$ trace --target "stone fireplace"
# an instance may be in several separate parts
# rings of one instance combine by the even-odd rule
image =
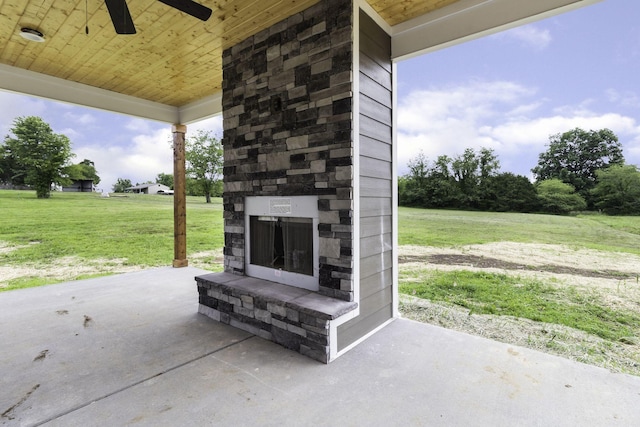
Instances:
[[[357,124],[368,119],[358,109],[364,104],[354,64],[358,64],[362,49],[353,51],[358,39],[354,31],[366,17],[349,0],[325,0],[224,51],[223,57],[224,237],[224,272],[197,277],[201,313],[278,343],[326,363],[392,317],[391,250],[391,212],[393,185],[391,162],[391,95],[385,110],[374,112],[387,123],[374,126],[389,135],[367,136]],[[372,37],[382,37],[384,69],[376,77],[387,75],[388,82],[381,88],[391,94],[390,51],[386,52],[389,37],[376,26]],[[361,307],[371,311],[372,316],[361,317]],[[367,263],[365,275],[360,274],[363,263]],[[339,330],[346,330],[343,340],[339,338]],[[370,289],[361,287],[363,278]],[[363,237],[368,247],[362,251]]]

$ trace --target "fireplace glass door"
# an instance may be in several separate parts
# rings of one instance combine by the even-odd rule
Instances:
[[[250,216],[250,264],[300,274],[313,276],[313,218],[262,216]]]

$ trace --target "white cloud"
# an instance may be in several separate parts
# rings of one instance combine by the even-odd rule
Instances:
[[[89,159],[94,161],[98,174],[102,178],[98,188],[110,191],[117,178],[130,179],[133,184],[145,182],[149,180],[153,181],[160,172],[173,173],[173,156],[170,144],[171,132],[169,127],[148,133],[133,136],[129,144],[118,146],[100,143],[82,146],[74,150],[78,159]]]
[[[187,138],[190,134],[194,134],[198,130],[211,131],[212,135],[221,141],[223,132],[222,119],[222,115],[218,115],[192,124],[187,126]]]
[[[83,125],[87,125],[95,123],[96,119],[94,115],[88,113],[84,113],[80,114],[73,112],[69,111],[64,114],[64,118],[72,123],[80,124]]]
[[[132,136],[126,141],[119,141],[118,146],[110,142],[100,142],[82,146],[74,150],[80,160],[86,158],[94,161],[101,181],[98,188],[110,191],[118,178],[130,179],[133,184],[154,180],[159,173],[173,173],[173,159],[171,126],[167,125],[158,129],[157,123],[146,120],[134,118],[127,121],[124,127],[129,131],[134,131]],[[214,136],[221,138],[222,134],[222,117],[215,117],[187,125],[187,138],[199,129],[212,131]]]
[[[130,131],[136,132],[145,133],[152,131],[154,122],[140,118],[129,118],[125,124],[125,128]]]
[[[618,136],[623,145],[623,152],[628,163],[640,165],[640,124],[636,119],[617,113],[597,113],[588,107],[593,104],[592,100],[586,100],[574,106],[563,106],[549,109],[543,114],[540,107],[551,102],[546,99],[535,99],[536,91],[511,82],[475,82],[461,85],[413,92],[400,102],[398,116],[398,168],[401,175],[407,172],[406,164],[422,150],[431,161],[444,154],[451,156],[459,155],[467,148],[477,149],[484,147],[493,149],[501,160],[502,170],[527,175],[537,162],[538,154],[545,151],[549,136],[579,127],[587,130],[609,128]]]
[[[496,34],[492,37],[505,40],[513,39],[525,46],[533,49],[537,51],[541,51],[545,49],[549,46],[553,39],[549,30],[539,28],[535,25],[532,24],[518,27]]]
[[[46,101],[36,98],[28,97],[10,92],[0,91],[0,130],[2,138],[9,133],[10,128],[13,127],[14,119],[19,117],[34,116],[39,116],[46,111]]]
[[[68,137],[71,141],[73,144],[74,139],[80,138],[83,134],[72,128],[63,128],[65,129],[57,130],[53,129],[55,133],[64,135]]]
[[[613,103],[617,104],[623,107],[640,108],[640,96],[634,92],[628,91],[622,93],[614,89],[607,89],[605,93],[609,101]]]
[[[440,154],[454,155],[462,153],[465,148],[476,148],[485,147],[497,150],[504,143],[491,135],[489,123],[509,119],[509,114],[501,113],[506,110],[512,112],[511,116],[519,117],[527,110],[536,111],[535,101],[522,108],[524,100],[536,94],[535,90],[510,82],[472,82],[467,84],[414,92],[401,101],[398,108],[399,169],[402,174],[409,160],[421,150],[433,161]]]
[[[461,85],[412,92],[400,102],[398,118],[400,127],[406,131],[419,131],[426,128],[431,129],[435,126],[440,126],[448,128],[462,120],[466,123],[470,120],[477,122],[493,117],[497,112],[493,106],[498,105],[511,106],[515,108],[519,106],[518,102],[524,97],[535,94],[535,90],[510,82],[499,82],[473,82]],[[427,121],[425,116],[432,120]]]

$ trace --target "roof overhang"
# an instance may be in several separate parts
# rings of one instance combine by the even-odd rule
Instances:
[[[457,2],[426,15],[421,16],[397,25],[392,28],[392,53],[394,60],[399,61],[468,41],[533,22],[602,1],[602,0],[461,0]]]
[[[394,21],[380,9],[381,0],[355,0],[361,4],[392,37],[392,56],[395,61],[399,61],[538,20],[601,1],[601,0],[465,0],[441,2],[447,5],[410,18],[394,25],[388,23]],[[129,94],[124,91],[114,91],[19,67],[0,63],[0,89],[95,108],[168,123],[179,123],[186,124],[220,114],[222,110],[221,94],[219,90],[201,97],[193,97],[181,105],[177,106],[153,101]],[[428,3],[435,5],[441,3],[427,0],[411,0],[412,4]],[[154,82],[149,79],[148,86],[153,88]],[[282,20],[288,16],[282,11]],[[220,87],[222,82],[213,82]]]

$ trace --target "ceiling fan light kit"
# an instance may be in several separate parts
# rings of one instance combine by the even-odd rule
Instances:
[[[116,32],[118,34],[136,34],[136,30],[126,2],[126,0],[105,0],[106,5]],[[161,2],[182,12],[186,13],[203,21],[207,21],[212,13],[211,9],[191,0],[158,0]]]

